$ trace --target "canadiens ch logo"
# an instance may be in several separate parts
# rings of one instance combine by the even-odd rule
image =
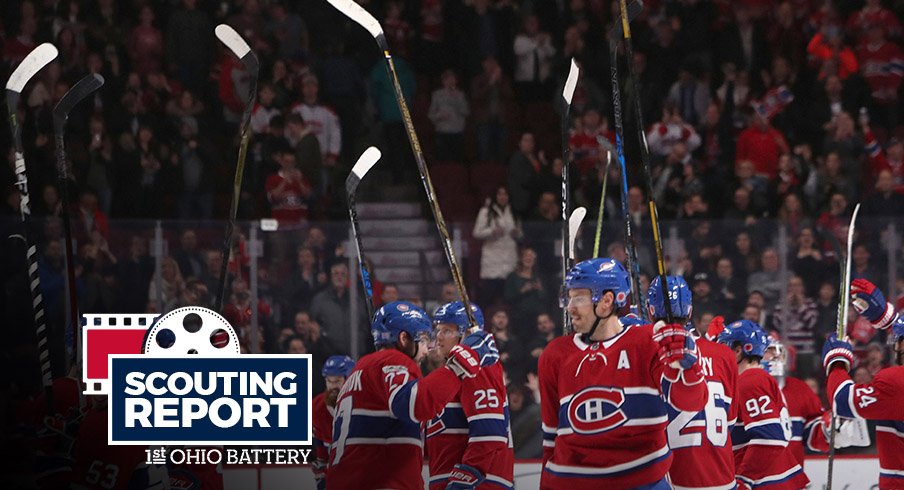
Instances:
[[[573,397],[569,405],[568,412],[569,423],[576,433],[588,435],[602,433],[618,427],[625,423],[628,418],[621,409],[625,401],[625,395],[622,389],[615,387],[608,387],[594,386],[580,391]]]

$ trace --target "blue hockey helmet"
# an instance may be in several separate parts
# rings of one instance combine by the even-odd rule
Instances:
[[[763,357],[770,343],[770,337],[757,323],[747,320],[739,320],[726,326],[717,338],[717,342],[727,345],[730,349],[737,343],[741,344],[743,354],[749,356]]]
[[[461,336],[470,328],[467,312],[465,310],[464,304],[460,301],[455,301],[439,306],[435,311],[433,317],[433,325],[448,323],[457,325]],[[470,306],[475,321],[478,327],[482,330],[484,329],[484,317],[481,308],[472,302]]]
[[[560,306],[565,307],[568,302],[567,290],[576,289],[590,289],[593,303],[597,303],[606,291],[613,291],[615,298],[615,304],[619,309],[628,304],[628,296],[631,291],[630,279],[627,271],[619,261],[611,258],[593,258],[574,265],[566,275],[560,298]]]
[[[374,314],[371,330],[374,339],[375,348],[395,344],[398,340],[400,332],[406,332],[416,339],[422,335],[429,336],[432,330],[431,322],[423,309],[407,301],[394,301],[383,306]]]
[[[673,317],[678,318],[690,318],[692,313],[692,292],[685,280],[679,276],[666,276],[671,310]],[[652,319],[662,319],[667,317],[664,303],[660,276],[656,276],[651,282],[647,292],[648,305]]]
[[[335,376],[347,377],[351,373],[355,366],[355,362],[351,357],[343,355],[332,355],[325,362],[322,369],[322,377]]]

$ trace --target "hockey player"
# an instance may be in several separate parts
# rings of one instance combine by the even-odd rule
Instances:
[[[617,316],[620,300],[625,299],[620,286],[612,283],[614,262],[594,259],[578,264],[569,271],[564,286],[568,309],[576,331],[585,333],[582,338],[590,342],[586,349],[574,353],[559,366],[558,394],[560,403],[557,437],[552,457],[545,463],[540,487],[551,489],[627,488],[664,489],[670,487],[665,478],[672,459],[665,432],[667,417],[666,402],[681,410],[697,412],[706,406],[707,389],[693,339],[682,325],[625,325]]]
[[[153,490],[169,488],[169,475],[165,465],[147,465],[146,446],[111,446],[107,444],[108,412],[106,397],[90,397],[93,407],[89,409],[81,424],[75,450],[76,458],[71,481],[71,490]]]
[[[689,322],[692,316],[692,291],[681,276],[668,276],[667,280],[671,310],[675,323],[686,325],[694,336],[709,395],[705,408],[696,412],[679,411],[669,404],[668,409],[669,424],[666,430],[673,458],[669,476],[674,489],[731,489],[735,484],[734,458],[730,436],[730,428],[737,420],[737,405],[733,400],[736,391],[738,374],[734,354],[725,346],[701,337]],[[660,279],[656,276],[651,283],[647,293],[649,314],[653,321],[665,320],[666,314]],[[699,471],[704,465],[708,470]]]
[[[445,407],[442,413],[426,426],[426,451],[429,457],[430,490],[485,488],[513,488],[514,453],[510,435],[509,412],[502,364],[497,362],[480,370],[476,377],[463,379],[460,392]],[[439,306],[434,314],[433,323],[435,327],[436,347],[442,356],[447,357],[453,347],[463,339],[469,326],[466,310],[459,300]],[[472,311],[478,326],[484,328],[484,318],[480,308],[472,304]]]
[[[769,343],[769,337],[758,324],[746,319],[730,323],[719,335],[718,342],[729,346],[734,352],[739,373],[736,402],[738,407],[738,421],[732,429],[732,440],[735,458],[735,469],[738,487],[742,489],[765,488],[779,490],[804,488],[809,481],[788,445],[792,435],[791,421],[785,401],[777,382],[763,368],[761,363]]]
[[[571,354],[587,349],[588,339],[582,337],[590,331],[591,323],[584,322],[579,325],[573,324],[574,334],[557,337],[549,343],[543,351],[538,361],[538,370],[543,438],[543,466],[552,455],[559,425],[559,404],[558,383],[562,364]],[[584,271],[604,271],[598,273],[601,288],[613,291],[618,314],[625,325],[642,323],[634,314],[630,313],[630,281],[628,273],[621,263],[612,258],[594,258],[578,264]]]
[[[832,335],[823,347],[823,361],[827,371],[827,392],[838,416],[845,418],[859,418],[876,420],[876,442],[880,464],[879,488],[883,490],[904,489],[904,398],[904,321],[876,286],[866,279],[855,279],[851,286],[852,306],[876,328],[888,332],[893,338],[897,365],[880,370],[870,383],[855,385],[848,373],[853,361],[851,344]]]
[[[312,467],[318,490],[323,490],[326,486],[325,470],[329,457],[329,447],[332,440],[332,427],[336,404],[341,387],[355,366],[354,360],[348,356],[340,355],[329,356],[324,364],[321,373],[325,380],[326,390],[314,398],[312,402],[312,423],[315,457]]]
[[[361,358],[341,389],[337,403],[327,476],[330,488],[343,489],[424,489],[422,469],[423,461],[422,424],[440,413],[445,405],[460,391],[462,379],[475,377],[480,369],[480,359],[499,355],[491,336],[481,332],[470,335],[460,344],[452,347],[445,365],[422,378],[417,362],[425,357],[432,324],[422,309],[409,302],[398,301],[382,306],[374,316],[371,329],[377,351]]]
[[[776,338],[772,338],[765,352],[762,363],[763,367],[777,382],[785,399],[792,425],[792,435],[789,446],[798,463],[803,467],[804,463],[804,444],[810,450],[816,452],[827,452],[829,447],[826,432],[827,428],[823,414],[826,413],[819,398],[807,384],[798,378],[786,375],[787,352],[782,343]]]

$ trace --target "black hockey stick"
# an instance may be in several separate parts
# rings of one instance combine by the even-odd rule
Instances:
[[[636,129],[639,142],[646,183],[647,197],[657,263],[657,269],[662,290],[663,298],[669,298],[669,293],[658,214],[653,192],[653,187],[650,166],[650,159],[648,146],[645,134],[641,103],[638,92],[639,84],[633,68],[633,45],[625,0],[620,0],[621,19],[628,73],[632,88],[631,94],[633,98],[633,107],[636,119]],[[673,316],[670,301],[666,300],[664,304],[667,323],[673,323]]]
[[[18,101],[25,86],[33,76],[56,57],[59,51],[50,43],[43,43],[30,52],[14,71],[6,84],[6,97],[15,154],[15,163],[16,185],[21,194],[20,209],[26,246],[26,256],[39,356],[41,367],[43,385],[49,414],[53,414],[52,374],[48,336],[36,254],[36,246],[28,230],[31,214],[29,200],[28,182],[21,135],[21,127],[17,118]]]
[[[572,57],[567,78],[563,90],[562,96],[564,108],[562,112],[561,125],[563,165],[562,170],[562,244],[561,248],[562,262],[562,280],[564,281],[572,264],[570,260],[569,251],[573,249],[570,243],[570,221],[569,216],[571,203],[570,196],[570,184],[569,179],[571,154],[568,141],[571,105],[579,74],[579,68]],[[570,332],[570,322],[567,308],[563,308],[563,330],[566,334]]]
[[[259,69],[259,62],[257,57],[242,37],[231,27],[225,24],[220,24],[215,29],[216,36],[242,62],[250,76],[249,90],[240,128],[240,143],[237,162],[233,184],[233,190],[228,219],[226,234],[222,250],[222,263],[220,273],[220,282],[214,307],[216,311],[222,311],[226,285],[228,264],[234,237],[234,229],[241,189],[247,151],[251,135],[250,123],[251,113],[255,103]]]
[[[476,331],[478,327],[471,308],[462,273],[452,247],[452,241],[440,208],[437,199],[410,113],[401,88],[386,38],[378,21],[362,7],[352,0],[328,0],[330,4],[352,20],[367,30],[375,40],[383,54],[385,65],[393,85],[395,97],[400,111],[409,142],[420,174],[420,178],[433,213],[445,255],[449,264],[451,274],[465,308],[471,331]]]
[[[850,301],[851,265],[851,258],[856,221],[860,208],[859,202],[854,209],[848,229],[846,249],[846,255],[839,258],[842,272],[840,281],[839,298],[836,327],[836,336],[839,340],[844,338]],[[834,403],[831,421],[826,490],[831,490],[832,486],[835,450],[835,435],[838,422],[838,417],[834,410]]]
[[[375,147],[369,147],[360,156],[346,180],[346,190],[353,235],[356,247],[360,273],[365,295],[365,302],[369,320],[372,320],[375,311],[372,286],[369,272],[365,264],[356,206],[356,199],[357,187],[366,174],[378,161],[381,157],[381,152]]]
[[[614,36],[609,37],[611,87],[613,98],[613,105],[616,134],[616,147],[620,168],[622,189],[621,210],[624,218],[625,234],[625,243],[628,259],[628,265],[632,280],[632,299],[638,315],[643,318],[647,318],[645,303],[640,286],[639,279],[640,271],[633,228],[633,223],[627,207],[628,190],[626,165],[623,139],[624,135],[620,92],[618,76],[617,60],[618,42]]]
[[[104,83],[103,77],[98,74],[90,74],[84,77],[71,88],[56,105],[53,111],[54,130],[55,136],[58,183],[63,205],[61,211],[64,228],[68,290],[70,308],[70,324],[75,333],[75,349],[78,365],[81,365],[81,334],[75,272],[75,251],[73,247],[71,220],[69,210],[68,182],[70,173],[67,163],[65,147],[65,128],[71,110],[79,103],[101,87]]]

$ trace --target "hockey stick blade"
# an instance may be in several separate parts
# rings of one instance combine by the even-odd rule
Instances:
[[[351,195],[355,193],[359,183],[374,165],[378,162],[382,155],[378,148],[371,146],[364,151],[359,158],[352,169],[346,180],[346,189],[348,194]]]
[[[838,339],[842,338],[844,331],[844,327],[847,321],[849,305],[851,274],[851,258],[856,222],[860,208],[860,202],[855,207],[850,222],[847,236],[846,253],[844,261],[845,265],[844,276],[844,288],[842,292],[841,310],[838,323]]]
[[[244,39],[230,26],[226,24],[218,24],[215,29],[215,36],[225,45],[240,59],[252,50]]]
[[[575,259],[575,255],[574,246],[578,230],[587,213],[586,207],[577,207],[572,213],[569,219],[569,258],[573,260]]]
[[[59,55],[57,49],[52,43],[43,43],[30,52],[27,56],[18,66],[11,75],[6,84],[6,89],[17,93],[21,93],[25,85],[34,75]]]
[[[563,94],[562,94],[566,104],[571,104],[578,80],[580,70],[573,57],[571,60],[569,72],[563,89]]]
[[[642,0],[634,0],[627,6],[628,12],[628,18],[629,22],[635,19],[642,11],[644,7]],[[610,34],[616,39],[621,39],[624,35],[624,30],[620,20],[616,20],[614,27]]]
[[[376,39],[383,34],[383,30],[376,18],[375,18],[361,6],[353,0],[327,0],[332,6],[363,27]]]
[[[86,98],[95,91],[104,85],[105,81],[101,75],[97,74],[89,74],[84,77],[75,84],[54,107],[53,114],[55,124],[65,124],[70,112],[78,103]]]

